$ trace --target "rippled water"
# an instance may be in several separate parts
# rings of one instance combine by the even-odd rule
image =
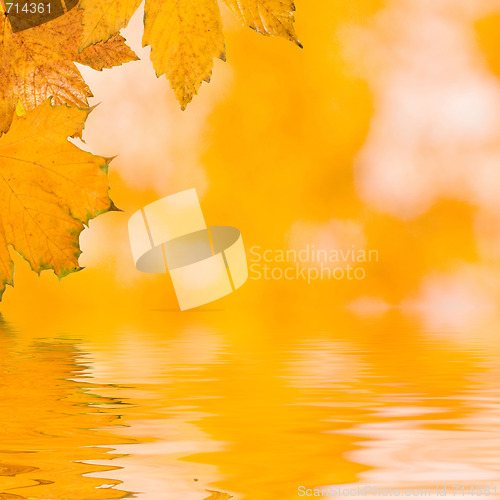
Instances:
[[[499,320],[477,322],[465,329],[429,323],[393,311],[377,318],[362,318],[338,310],[319,317],[289,311],[289,317],[258,319],[242,312],[228,316],[224,310],[207,309],[184,314],[173,311],[147,311],[142,322],[105,322],[99,331],[82,317],[75,326],[26,327],[4,319],[0,329],[1,388],[0,413],[0,499],[94,499],[130,497],[145,499],[299,499],[298,487],[371,486],[381,488],[430,488],[459,486],[500,489]]]

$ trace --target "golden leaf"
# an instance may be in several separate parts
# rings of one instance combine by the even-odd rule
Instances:
[[[183,110],[197,92],[203,81],[210,81],[214,58],[225,60],[225,49],[218,0],[199,0],[195,2],[187,0],[146,0],[145,5],[143,46],[151,45],[151,59],[157,76],[166,75]],[[235,16],[246,25],[265,35],[280,36],[292,41],[300,46],[293,25],[295,8],[292,0],[224,0]],[[80,49],[85,49],[94,43],[101,42],[108,39],[128,24],[131,17],[140,4],[138,0],[81,0],[80,8],[84,10],[83,19],[84,29]]]
[[[8,250],[10,245],[30,263],[32,269],[38,273],[45,269],[52,269],[60,278],[79,269],[79,235],[90,219],[115,208],[108,195],[107,159],[84,152],[66,139],[70,136],[80,135],[89,111],[67,106],[52,106],[48,100],[22,117],[15,116],[9,131],[0,138],[0,263],[0,298],[7,284],[13,284],[13,263]]]
[[[126,27],[130,19],[141,3],[141,0],[82,0],[78,8],[84,9],[83,18],[83,28],[80,51],[98,42],[106,41],[112,36],[118,33],[122,28]]]
[[[297,37],[294,26],[294,16],[295,6],[293,0],[223,0],[235,17],[245,25],[264,35],[273,36],[280,36],[291,41],[301,47],[302,46]]]
[[[225,50],[220,13],[216,0],[204,0],[196,3],[195,9],[192,0],[169,0],[165,1],[149,0],[146,4],[149,13],[145,18],[145,25],[143,41],[144,45],[151,45],[151,59],[158,77],[165,73],[175,94],[183,109],[190,102],[204,80],[208,82],[211,76],[214,56],[225,61]]]
[[[78,62],[98,70],[118,65],[138,58],[131,49],[125,45],[123,37],[116,35],[105,43],[99,43],[79,53],[78,48],[82,34],[82,11],[75,9],[49,22],[14,34],[6,16],[1,16],[0,25],[0,132],[7,131],[19,100],[26,111],[32,109],[51,96],[53,104],[65,104],[83,107],[88,106],[87,99],[93,95],[74,63]]]

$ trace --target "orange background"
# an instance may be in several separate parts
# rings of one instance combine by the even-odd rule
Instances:
[[[306,48],[302,50],[280,39],[269,39],[242,28],[223,10],[228,62],[216,61],[212,83],[203,85],[199,94],[186,111],[181,113],[165,78],[156,79],[148,57],[149,49],[141,49],[142,15],[139,11],[123,34],[143,60],[100,73],[81,68],[100,105],[91,113],[85,132],[86,148],[100,155],[116,156],[110,167],[111,197],[125,213],[111,213],[94,220],[83,234],[81,263],[86,269],[59,282],[49,271],[39,279],[28,271],[28,266],[16,256],[16,288],[7,290],[2,306],[4,312],[55,305],[61,310],[74,310],[75,304],[106,313],[111,308],[176,307],[175,297],[166,276],[143,276],[134,269],[128,246],[127,221],[129,214],[159,197],[196,186],[208,224],[232,224],[241,230],[247,250],[253,245],[274,249],[302,248],[306,245],[369,248],[379,251],[379,262],[367,267],[366,279],[353,283],[345,280],[317,283],[253,281],[217,307],[233,307],[233,303],[252,308],[267,308],[277,301],[313,301],[369,307],[439,305],[492,306],[499,298],[497,254],[500,250],[500,227],[498,223],[500,139],[498,34],[500,16],[493,1],[440,3],[403,1],[385,3],[372,1],[297,3],[297,31]]]

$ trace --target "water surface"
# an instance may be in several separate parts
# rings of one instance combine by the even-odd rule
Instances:
[[[105,321],[100,330],[82,318],[74,328],[54,325],[30,327],[3,319],[0,335],[1,383],[0,416],[0,499],[109,499],[129,497],[151,500],[253,499],[299,499],[299,487],[316,488],[366,486],[381,488],[437,488],[457,486],[500,489],[499,321],[475,321],[466,328],[426,322],[392,311],[374,318],[360,317],[336,309],[316,316],[295,311],[280,316],[263,318],[242,312],[229,315],[226,311],[208,308],[181,315],[175,311],[146,311],[141,322]]]

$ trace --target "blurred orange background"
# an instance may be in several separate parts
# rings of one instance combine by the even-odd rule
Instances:
[[[357,482],[423,484],[456,479],[498,482],[498,398],[498,346],[489,342],[497,336],[500,289],[500,0],[347,0],[312,2],[297,1],[296,24],[303,50],[281,39],[268,39],[238,25],[223,7],[228,63],[216,61],[212,82],[204,85],[185,112],[181,111],[165,78],[156,79],[147,49],[141,48],[142,12],[138,11],[123,34],[142,60],[102,72],[81,68],[98,104],[89,117],[81,147],[100,155],[117,156],[110,165],[111,198],[122,210],[93,219],[81,238],[83,271],[60,280],[46,270],[39,277],[16,255],[15,288],[7,288],[1,307],[5,325],[5,365],[11,388],[0,409],[13,436],[22,436],[37,453],[5,457],[27,467],[19,477],[4,476],[11,493],[33,498],[33,482],[42,476],[55,482],[38,485],[38,498],[113,498],[123,494],[108,487],[124,480],[122,491],[147,491],[146,499],[200,499],[215,481],[221,489],[256,499],[297,498],[297,485],[348,484]],[[364,265],[366,276],[363,280],[250,280],[234,294],[194,311],[177,314],[177,300],[167,275],[145,275],[135,270],[129,247],[127,220],[132,213],[159,197],[196,187],[207,223],[237,226],[247,249],[355,248],[376,249],[379,260]],[[90,460],[80,447],[96,445],[89,454],[102,464],[105,450],[116,450],[125,469],[82,478],[70,460]],[[42,423],[63,416],[35,436],[27,432],[35,412]],[[452,326],[435,334],[435,324],[445,321]],[[64,435],[56,444],[47,435]],[[79,393],[83,380],[90,388]]]
[[[138,11],[123,35],[143,60],[100,73],[83,67],[82,71],[94,94],[93,104],[100,103],[88,119],[82,146],[99,155],[116,156],[110,167],[111,197],[124,212],[107,214],[96,219],[83,234],[81,263],[86,269],[59,282],[50,272],[43,272],[40,279],[28,272],[28,266],[16,256],[16,286],[6,292],[2,307],[5,312],[22,309],[27,301],[43,309],[48,303],[71,309],[73,303],[86,303],[89,308],[141,308],[143,304],[177,306],[167,277],[142,275],[134,269],[128,245],[127,222],[129,214],[157,198],[191,187],[197,188],[208,224],[232,224],[241,230],[247,250],[253,245],[273,249],[302,248],[308,245],[377,249],[380,258],[366,267],[366,278],[354,283],[343,280],[311,283],[272,281],[251,281],[233,297],[221,301],[222,307],[234,302],[245,307],[266,307],[275,301],[319,300],[365,308],[403,307],[486,308],[496,305],[500,295],[497,258],[500,251],[500,227],[498,214],[500,179],[500,61],[498,56],[500,5],[491,0],[438,2],[402,0],[385,3],[373,1],[297,3],[297,31],[306,48],[302,50],[280,39],[269,39],[242,28],[223,10],[228,62],[216,61],[212,83],[203,85],[199,94],[186,111],[181,113],[165,78],[156,79],[148,58],[150,50],[141,48],[142,14]]]

